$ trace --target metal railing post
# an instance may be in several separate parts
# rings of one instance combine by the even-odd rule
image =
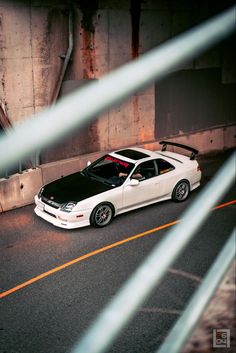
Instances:
[[[9,178],[8,169],[6,167],[5,170],[4,176],[7,180]]]
[[[21,174],[22,174],[23,171],[22,162],[23,161],[19,160],[18,165],[18,173]]]
[[[203,312],[214,293],[227,270],[235,257],[236,233],[236,229],[234,229],[229,239],[220,254],[215,261],[205,277],[202,283],[193,296],[184,312],[178,320],[162,345],[157,351],[156,353],[177,353],[179,352],[197,324]]]

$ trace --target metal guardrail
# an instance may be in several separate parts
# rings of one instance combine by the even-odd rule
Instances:
[[[11,168],[0,169],[0,179],[3,178],[7,179],[8,178],[12,175],[15,174],[22,174],[25,170],[32,169],[36,169],[39,165],[39,153],[36,152],[30,159],[25,162],[22,162],[22,160],[19,160],[18,163]],[[1,163],[0,165],[1,167]]]
[[[235,258],[235,254],[236,228],[235,228],[226,244],[220,254],[215,261],[205,277],[202,283],[193,296],[185,310],[174,326],[157,353],[178,353],[181,349],[198,322],[202,314],[227,270]]]
[[[51,108],[46,110],[23,124],[0,139],[0,154],[1,168],[8,168],[24,158],[63,137],[70,133],[76,127],[81,127],[108,108],[130,96],[136,91],[161,78],[176,68],[178,64],[195,56],[219,41],[227,37],[235,28],[235,18],[236,6],[229,10],[173,39],[141,57],[140,59],[128,64],[89,86],[66,97]],[[220,171],[204,192],[200,194],[196,201],[184,215],[182,220],[152,252],[118,293],[112,302],[108,305],[85,335],[75,347],[72,353],[96,353],[105,352],[119,333],[132,317],[137,309],[152,291],[154,287],[160,283],[168,268],[181,253],[196,232],[206,219],[210,210],[223,195],[233,182],[235,175],[235,153],[226,163],[225,167]],[[222,265],[225,252],[229,250],[232,240],[230,240],[217,262],[202,284],[207,287],[206,281],[210,276],[210,284],[207,289],[209,298],[214,290],[221,276],[219,276],[217,281],[211,281],[218,265]],[[190,306],[195,305],[200,308],[198,298],[205,287],[200,287]],[[161,349],[161,353],[174,352],[167,339]],[[190,331],[181,327],[184,332],[178,347],[182,345]],[[182,318],[183,322],[189,318],[189,308]],[[202,309],[202,305],[194,319],[196,323]],[[222,276],[229,263],[225,263],[222,267]],[[175,337],[176,327],[173,332],[170,337]]]

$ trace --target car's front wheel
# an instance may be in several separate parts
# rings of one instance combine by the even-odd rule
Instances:
[[[98,205],[97,205],[92,212],[90,219],[90,222],[93,226],[98,227],[103,227],[109,224],[111,221],[113,217],[113,208],[111,204],[107,203],[102,203]]]
[[[185,180],[183,180],[178,183],[177,184],[174,189],[172,195],[172,199],[177,202],[181,202],[187,199],[188,195],[189,195],[190,189],[189,182]]]

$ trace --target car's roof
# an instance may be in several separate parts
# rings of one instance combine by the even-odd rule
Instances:
[[[152,156],[153,152],[143,148],[135,147],[130,147],[132,148],[123,149],[116,151],[115,150],[115,154],[120,156],[128,158],[131,160],[136,161],[147,158]]]
[[[189,160],[189,157],[186,156],[178,153],[166,151],[153,151],[142,148],[136,147],[131,147],[129,148],[121,149],[111,153],[110,154],[117,158],[120,158],[129,162],[136,163],[142,161],[147,160],[151,157],[152,158],[163,158],[163,157],[171,162],[183,163]]]

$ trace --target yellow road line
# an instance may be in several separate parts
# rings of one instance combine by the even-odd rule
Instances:
[[[53,274],[74,264],[82,261],[88,258],[116,247],[136,239],[140,238],[144,236],[155,232],[169,227],[174,225],[178,223],[180,221],[175,221],[149,230],[138,234],[128,238],[122,240],[111,244],[88,253],[70,261],[52,269],[37,276],[32,278],[31,279],[16,286],[4,292],[0,293],[0,298],[6,297],[7,296],[12,293],[17,291],[33,283],[38,281],[43,278],[47,277]]]
[[[218,209],[223,208],[236,203],[236,200],[233,200],[226,203],[222,204],[221,204],[215,207],[214,207],[213,211],[214,210]]]
[[[146,231],[130,237],[111,244],[88,253],[70,261],[61,265],[41,274],[6,291],[0,293],[0,298],[3,298],[21,289],[30,285],[31,284],[51,275],[73,265],[74,264],[82,261],[88,258],[116,247],[142,237],[167,228],[172,226],[180,222],[180,219],[175,221],[171,222],[155,228]],[[215,207],[214,209],[222,208],[236,203],[236,200],[231,201]]]

